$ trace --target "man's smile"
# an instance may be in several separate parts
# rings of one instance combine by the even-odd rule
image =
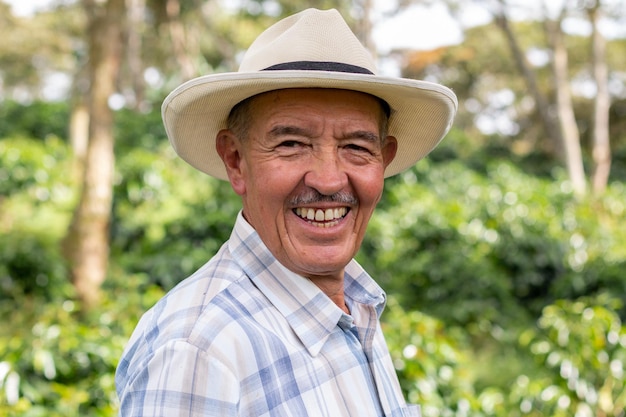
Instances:
[[[346,216],[349,210],[349,207],[327,208],[325,209],[317,208],[298,207],[292,210],[299,217],[306,220],[311,224],[315,226],[325,228],[332,227],[338,224],[340,220]]]

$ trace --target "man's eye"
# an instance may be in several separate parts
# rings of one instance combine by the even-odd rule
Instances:
[[[369,149],[366,148],[362,146],[355,144],[349,144],[345,146],[346,149],[351,150],[363,152],[369,152]]]
[[[294,140],[286,140],[288,141],[284,141],[279,144],[279,147],[291,148],[303,145],[299,142]]]

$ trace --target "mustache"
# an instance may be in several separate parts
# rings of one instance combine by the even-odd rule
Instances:
[[[291,206],[312,205],[316,203],[341,203],[347,205],[358,205],[358,199],[352,194],[348,192],[342,191],[329,195],[322,194],[316,190],[312,189],[304,193],[294,197],[290,201]]]

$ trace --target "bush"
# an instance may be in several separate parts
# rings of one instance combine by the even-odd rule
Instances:
[[[626,378],[624,366],[626,362],[626,329],[615,312],[621,307],[619,302],[607,295],[599,295],[594,297],[586,297],[576,300],[562,300],[545,308],[536,328],[528,329],[520,338],[520,344],[525,347],[545,371],[541,377],[535,378],[531,375],[521,374],[509,395],[512,402],[511,410],[519,409],[522,413],[510,413],[509,416],[597,416],[622,417],[626,415]]]
[[[193,169],[174,155],[168,144],[163,144],[157,154],[138,148],[121,157],[118,162],[119,179],[115,187],[115,202],[112,230],[112,257],[129,273],[144,273],[153,282],[169,289],[193,272],[208,260],[230,236],[231,229],[241,205],[240,199],[231,191],[229,183],[215,180]]]
[[[68,193],[67,188],[71,179],[70,155],[69,148],[58,137],[50,136],[43,140],[37,141],[24,137],[17,136],[0,140],[0,199],[0,203],[9,196],[16,194],[22,194],[34,204],[39,205],[47,202],[51,199],[63,199]]]
[[[41,142],[22,138],[5,139],[0,141],[0,220],[0,284],[2,288],[0,299],[9,299],[20,293],[33,294],[52,300],[58,295],[64,293],[61,289],[66,279],[66,271],[57,244],[65,229],[73,201],[73,194],[71,183],[69,152],[67,145],[57,138],[49,137]]]
[[[163,294],[160,290],[146,286],[144,277],[125,275],[123,288],[107,291],[108,297],[99,308],[88,313],[80,313],[76,301],[70,297],[58,297],[52,302],[33,295],[16,295],[12,301],[0,301],[0,313],[4,317],[11,317],[11,324],[0,328],[0,416],[43,417],[114,416],[117,412],[117,401],[114,384],[114,372],[128,337],[141,314]],[[60,291],[72,295],[71,285],[66,282],[64,290]]]
[[[578,203],[572,197],[567,181],[558,178],[548,181],[528,175],[510,162],[494,160],[486,164],[484,176],[469,169],[461,161],[449,161],[435,164],[425,159],[388,188],[384,197],[384,209],[375,213],[360,258],[389,291],[398,294],[405,308],[423,310],[449,323],[467,326],[484,320],[508,328],[516,321],[523,325],[540,314],[543,308],[557,299],[578,297],[606,290],[623,299],[625,281],[617,276],[626,259],[626,237],[617,231],[626,229],[626,194],[622,184],[613,184],[602,200]]]
[[[33,294],[49,302],[64,294],[67,273],[56,243],[44,240],[44,238],[21,232],[11,232],[0,235],[0,289],[0,300],[13,300],[18,294]]]
[[[423,417],[448,416],[482,416],[482,407],[472,386],[474,381],[469,367],[470,351],[466,349],[468,345],[463,334],[446,329],[443,322],[416,311],[404,311],[393,297],[389,301],[384,317],[383,326],[387,341],[405,396],[410,403],[420,404]]]
[[[0,120],[7,121],[0,124],[0,138],[17,137],[23,137],[35,139],[44,140],[49,137],[53,137],[62,138],[67,137],[67,129],[69,117],[69,109],[66,102],[48,102],[38,101],[25,105],[12,101],[0,101]]]

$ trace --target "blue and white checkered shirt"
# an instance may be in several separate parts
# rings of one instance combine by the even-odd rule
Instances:
[[[379,317],[385,305],[385,293],[354,260],[345,268],[345,298],[352,315],[347,315],[311,281],[291,272],[277,262],[251,226],[239,214],[231,237],[214,258],[171,291],[141,319],[127,346],[117,370],[116,383],[121,404],[120,415],[125,417],[138,416],[251,416],[333,417],[344,416],[420,416],[419,408],[405,403],[379,323]]]

